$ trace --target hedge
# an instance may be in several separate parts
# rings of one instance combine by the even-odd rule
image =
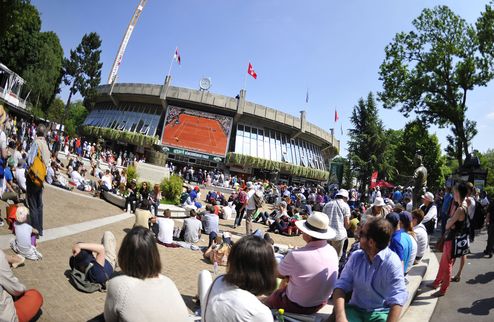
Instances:
[[[160,140],[158,136],[153,137],[137,133],[130,132],[117,130],[109,128],[103,128],[91,126],[80,126],[79,129],[80,134],[86,136],[97,137],[101,137],[105,139],[116,141],[122,141],[133,145],[150,147],[154,144]]]
[[[329,179],[329,173],[330,172],[291,164],[282,162],[269,160],[231,152],[227,153],[227,162],[234,165],[246,166],[250,167],[263,169],[275,171],[279,171],[286,172],[292,175],[297,176],[318,180],[324,181]]]

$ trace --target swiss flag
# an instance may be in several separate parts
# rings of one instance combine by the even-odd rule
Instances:
[[[335,123],[339,120],[339,116],[337,110],[335,110],[335,116],[334,117]]]
[[[252,76],[255,79],[257,79],[257,75],[253,68],[252,64],[250,63],[249,62],[247,73],[248,71],[248,74]]]

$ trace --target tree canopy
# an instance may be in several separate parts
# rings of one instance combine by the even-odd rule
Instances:
[[[62,75],[63,50],[57,35],[52,32],[41,32],[41,19],[38,10],[26,0],[13,0],[0,2],[0,61],[26,80],[25,90],[31,92],[29,99],[34,106],[45,112],[59,91]]]
[[[103,64],[100,61],[101,49],[101,39],[97,33],[92,32],[84,35],[80,43],[75,50],[70,50],[70,57],[64,60],[64,83],[69,86],[69,97],[67,101],[67,106],[69,106],[72,95],[76,94],[78,91],[83,97],[88,98],[94,95],[95,87],[98,86],[101,80],[101,69]]]
[[[363,186],[369,184],[371,175],[374,170],[377,170],[382,178],[386,178],[397,170],[389,162],[384,153],[386,149],[386,139],[384,133],[382,121],[379,118],[376,103],[373,94],[369,93],[367,99],[360,98],[357,105],[353,109],[351,119],[353,127],[349,131],[350,139],[348,143],[349,156],[352,170],[356,172],[358,179]]]
[[[462,155],[467,155],[469,141],[476,132],[470,130],[468,137],[467,129],[475,126],[475,122],[466,119],[468,92],[479,86],[485,86],[494,77],[493,62],[494,52],[492,43],[494,32],[494,14],[490,4],[486,6],[486,10],[481,16],[475,26],[468,23],[446,6],[438,6],[432,9],[424,9],[419,17],[413,20],[412,24],[415,29],[409,32],[399,32],[385,49],[386,57],[380,68],[380,78],[383,82],[383,91],[378,94],[385,108],[399,107],[399,111],[407,117],[413,112],[426,124],[436,124],[442,127],[449,126],[453,128],[457,141],[455,145],[457,161],[462,164]]]

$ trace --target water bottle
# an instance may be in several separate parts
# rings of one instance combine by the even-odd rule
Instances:
[[[218,274],[218,265],[217,261],[214,261],[213,268],[214,275],[217,276]]]
[[[277,321],[281,322],[285,322],[284,313],[285,312],[284,309],[281,308],[278,310]]]

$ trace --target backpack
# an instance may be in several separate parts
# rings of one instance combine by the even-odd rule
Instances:
[[[183,192],[180,197],[180,204],[184,204],[189,196],[190,195],[186,192]]]
[[[38,146],[38,150],[36,155],[29,169],[27,174],[29,178],[37,187],[42,188],[47,174],[47,168],[44,162],[42,161],[40,148]]]
[[[262,208],[262,207],[264,203],[264,196],[262,191],[258,190],[253,194],[253,196],[256,208]]]
[[[103,292],[105,290],[101,284],[92,282],[87,278],[88,271],[93,267],[93,263],[89,263],[83,273],[74,266],[70,272],[69,277],[75,287],[80,291],[87,293],[93,293],[97,291]]]

